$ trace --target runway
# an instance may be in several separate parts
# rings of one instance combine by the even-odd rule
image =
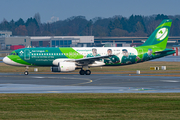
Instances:
[[[171,77],[149,76],[130,76],[127,74],[122,75],[114,74],[93,74],[88,76],[88,75],[81,76],[77,74],[33,74],[33,73],[27,76],[17,73],[0,73],[0,93],[161,93],[180,92],[180,77]]]

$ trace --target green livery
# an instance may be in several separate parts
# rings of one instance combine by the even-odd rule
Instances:
[[[14,51],[8,56],[3,59],[4,63],[11,65],[24,66],[52,66],[52,72],[67,72],[72,71],[76,69],[81,69],[79,73],[81,74],[79,75],[85,75],[83,74],[90,75],[91,71],[87,69],[91,67],[104,66],[112,66],[116,65],[117,66],[137,63],[146,61],[158,58],[169,55],[175,53],[175,51],[170,49],[166,49],[166,45],[167,43],[171,25],[172,24],[172,20],[168,19],[167,20],[163,20],[160,24],[146,41],[144,44],[138,47],[94,47],[92,48],[88,47],[60,48],[56,47],[52,48],[27,48],[19,49]],[[28,71],[25,71],[25,74],[28,74]],[[83,70],[85,68],[88,70]]]
[[[110,58],[108,60],[104,60],[104,63],[109,64],[114,64],[119,62],[120,61],[119,56],[118,58],[115,54],[115,56],[108,57]]]
[[[134,55],[131,55],[127,56],[123,56],[122,59],[121,63],[124,64],[130,64],[131,63],[132,64],[136,62],[136,57],[138,56]]]
[[[154,58],[154,55],[151,54],[150,56],[148,53],[145,53],[143,56],[142,60],[145,61],[150,60]]]
[[[91,53],[86,56],[87,57],[91,57],[102,56],[100,54],[94,55]]]

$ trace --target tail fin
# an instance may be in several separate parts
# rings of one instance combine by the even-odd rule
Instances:
[[[172,21],[171,19],[165,19],[167,20],[163,20],[160,24],[151,35],[142,46],[147,46],[154,45],[162,49],[165,49],[167,44],[168,39],[171,25]]]

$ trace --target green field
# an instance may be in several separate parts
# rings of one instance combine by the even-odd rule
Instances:
[[[121,119],[138,120],[142,119],[145,120],[149,120],[153,119],[160,120],[175,119],[180,120],[180,93],[171,93],[159,94],[161,93],[153,94],[133,94],[128,94],[0,94],[0,119],[29,119],[36,120],[43,119],[41,120],[48,119],[77,119],[75,120],[84,119],[103,119],[101,120],[110,119],[117,119],[117,120]]]

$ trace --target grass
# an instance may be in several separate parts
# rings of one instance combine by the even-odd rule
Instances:
[[[180,93],[152,93],[138,94],[128,93],[110,94],[106,93],[100,94],[90,94],[92,93],[84,94],[81,93],[77,94],[70,93],[68,94],[0,94],[0,119],[7,119],[9,120],[16,119],[20,120],[27,119],[37,120],[42,119],[42,120],[47,119],[73,119],[77,120],[82,119],[86,120],[89,119],[102,119],[104,120],[109,119],[113,119],[117,120],[121,119],[134,120],[149,120],[153,119],[157,120],[180,119]],[[135,73],[136,70],[142,70],[141,74],[151,73],[155,74],[168,73],[180,73],[180,62],[146,62],[132,65],[113,67],[104,67],[101,69],[100,67],[90,68],[93,74],[99,73],[104,74],[108,73],[127,74]],[[6,65],[4,63],[0,63],[0,72],[24,72],[25,68]],[[150,66],[166,66],[168,70],[164,71],[160,70],[156,71],[149,70]],[[50,67],[37,67],[40,72],[50,72]],[[30,71],[33,71],[34,67],[30,67]],[[77,70],[72,73],[78,74]]]
[[[103,67],[94,67],[89,69],[92,71],[92,74],[109,74],[107,73],[116,74],[136,74],[136,70],[140,70],[141,72],[141,74],[159,74],[164,73],[162,74],[171,73],[179,74],[180,72],[180,62],[153,62],[149,61],[149,62],[140,63],[136,64],[123,66]],[[25,71],[25,67],[10,66],[3,63],[0,63],[0,72],[23,72]],[[31,72],[35,71],[34,70],[34,68],[38,68],[38,73],[43,72],[47,72],[51,73],[51,67],[30,67],[29,70]],[[161,66],[166,66],[167,70],[166,71],[160,70],[159,71],[151,70],[150,69],[151,66],[156,66],[161,68]],[[69,74],[78,74],[79,69],[74,72],[70,72]],[[65,74],[63,73],[57,73],[60,74]]]
[[[42,119],[78,119],[76,120],[83,119],[127,119],[131,120],[148,119],[155,119],[159,120],[170,119],[180,119],[180,93],[168,93],[162,94],[158,93],[146,94],[130,94],[132,93],[126,94],[109,94],[105,93],[103,94],[0,94],[0,119]]]

